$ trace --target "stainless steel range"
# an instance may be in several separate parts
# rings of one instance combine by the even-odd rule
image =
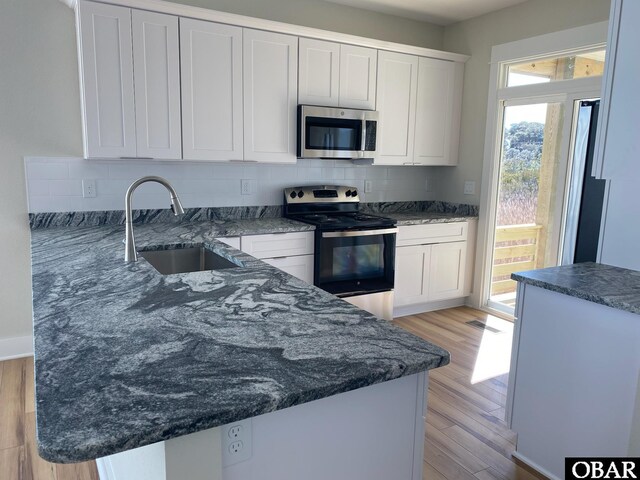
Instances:
[[[288,188],[284,190],[284,215],[292,219],[315,225],[314,284],[319,287],[342,298],[351,303],[382,318],[392,320],[396,234],[398,230],[394,219],[359,212],[359,195],[356,187],[322,185]]]

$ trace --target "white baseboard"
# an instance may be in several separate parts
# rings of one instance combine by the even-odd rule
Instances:
[[[4,338],[0,338],[0,361],[9,360],[11,359],[25,357],[33,355],[33,337],[29,335],[27,336]]]
[[[512,456],[524,463],[538,472],[543,475],[552,480],[561,480],[559,477],[553,474],[546,469],[542,467],[535,462],[532,461],[525,456],[516,451],[512,452]]]
[[[430,302],[411,305],[395,307],[393,313],[393,317],[396,318],[408,315],[413,315],[438,310],[465,305],[466,297],[454,299]]]

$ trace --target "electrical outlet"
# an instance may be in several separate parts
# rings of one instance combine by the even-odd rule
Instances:
[[[232,443],[229,446],[228,450],[231,456],[233,456],[240,455],[243,450],[244,445],[242,441],[236,441]]]
[[[232,426],[229,430],[228,435],[231,439],[237,440],[235,439],[237,439],[241,436],[243,428],[240,424]]]
[[[365,193],[371,193],[372,191],[372,181],[368,180],[366,180],[365,183],[365,190],[364,188]]]
[[[464,194],[467,195],[474,195],[475,193],[475,181],[465,181],[464,186]]]
[[[244,195],[250,195],[253,193],[252,190],[251,181],[247,179],[242,179],[241,182],[241,194]]]
[[[239,422],[235,422],[221,427],[222,447],[222,458],[223,466],[227,466],[248,460],[252,455],[252,426],[251,419],[247,419]]]
[[[82,181],[82,185],[83,197],[86,198],[92,198],[96,197],[96,185],[95,180],[91,179],[83,179]]]

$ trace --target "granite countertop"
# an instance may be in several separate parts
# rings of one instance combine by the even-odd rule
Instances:
[[[542,288],[636,314],[640,314],[640,271],[631,270],[597,263],[581,263],[576,264],[515,273],[510,277],[517,281]]]
[[[308,230],[313,227],[282,219],[143,225],[134,227],[138,248],[162,248],[172,244],[205,245],[243,268],[162,276],[143,259],[133,265],[123,263],[123,225],[33,229],[32,233],[32,259],[37,431],[40,456],[54,462],[76,462],[100,457],[442,366],[449,362],[448,352],[254,258],[213,239],[220,236]]]
[[[382,213],[381,215],[391,218],[397,221],[398,226],[416,225],[436,223],[464,222],[478,217],[473,215],[465,215],[453,213],[438,213],[430,212],[410,211],[406,212]]]

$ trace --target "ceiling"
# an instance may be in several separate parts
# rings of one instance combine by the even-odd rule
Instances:
[[[330,2],[402,17],[443,25],[447,25],[481,15],[513,5],[521,3],[527,0],[325,0]]]

